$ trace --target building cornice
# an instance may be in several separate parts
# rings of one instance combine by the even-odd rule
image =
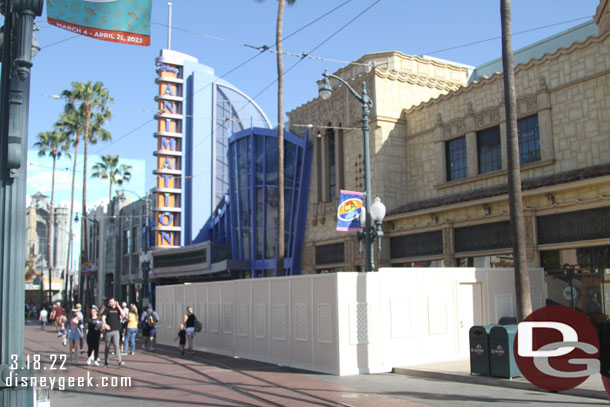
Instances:
[[[535,65],[539,65],[555,59],[591,45],[592,44],[604,42],[610,36],[610,32],[600,36],[591,36],[584,41],[580,42],[574,42],[569,48],[560,48],[552,53],[547,53],[539,58],[534,58],[524,64],[520,64],[515,67],[515,75],[518,75],[521,71],[526,70]],[[478,88],[492,84],[503,79],[503,73],[497,72],[491,76],[472,83],[467,86],[461,87],[448,93],[444,94],[412,107],[405,112],[410,113],[427,107],[452,98],[456,96],[469,93]]]
[[[455,90],[464,85],[468,74],[468,68],[457,63],[452,65],[451,61],[443,62],[437,60],[404,54],[398,51],[388,51],[367,54],[333,73],[349,82],[359,79],[365,79],[376,77],[429,88],[438,89],[445,92]],[[450,72],[449,76],[458,75],[464,75],[465,81],[445,79],[421,73],[416,70],[397,68],[410,63],[431,66],[433,70],[444,69]],[[315,98],[287,112],[288,117],[298,110],[306,108],[320,99]],[[337,85],[337,89],[342,88]]]
[[[432,77],[425,75],[421,75],[403,71],[388,70],[376,68],[375,73],[376,77],[400,82],[418,86],[431,88],[446,91],[453,91],[458,89],[464,85],[460,81],[450,81]]]
[[[507,184],[497,186],[429,199],[410,203],[389,212],[386,220],[394,220],[421,215],[442,210],[449,210],[484,203],[503,200],[507,198],[508,190]],[[604,181],[610,181],[610,164],[606,164],[577,170],[569,171],[563,173],[526,180],[522,182],[523,197],[555,190],[562,187],[574,188],[583,186],[592,182],[597,183]]]

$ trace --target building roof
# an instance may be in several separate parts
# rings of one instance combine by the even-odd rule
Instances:
[[[514,62],[515,66],[528,63],[530,60],[540,58],[546,54],[552,54],[561,48],[569,48],[573,43],[585,41],[588,37],[598,35],[598,27],[592,19],[584,23],[568,29],[557,34],[543,39],[520,49],[514,51]],[[469,79],[469,83],[479,80],[486,77],[490,77],[494,74],[502,71],[502,58],[500,57],[476,67]]]

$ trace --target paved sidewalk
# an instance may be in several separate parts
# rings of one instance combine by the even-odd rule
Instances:
[[[367,392],[363,397],[361,389],[326,381],[298,370],[249,360],[200,352],[182,358],[176,347],[156,346],[154,352],[141,351],[139,340],[136,355],[122,356],[127,365],[119,368],[114,354],[109,357],[110,367],[87,366],[85,355],[80,356],[77,365],[65,365],[65,370],[51,370],[54,360],[58,360],[57,367],[68,350],[52,330],[42,331],[39,326],[27,325],[26,329],[25,352],[41,360],[37,375],[58,381],[62,377],[64,381],[90,378],[91,386],[67,386],[61,391],[51,391],[51,406],[72,407],[81,406],[94,407],[140,407],[225,406],[271,406],[280,407],[325,406],[354,407],[377,406],[390,407],[394,406],[419,407],[428,405],[381,393]],[[120,379],[130,379],[130,385],[121,384]],[[102,365],[104,344],[100,348]],[[111,383],[105,387],[104,381]]]
[[[474,374],[470,374],[470,359],[460,360],[394,368],[393,373],[410,376],[432,378],[442,380],[474,384],[478,384],[509,388],[527,390],[534,390],[544,392],[548,391],[539,389],[523,377],[519,377],[511,379],[498,378]],[[561,393],[563,394],[584,397],[607,400],[607,396],[604,389],[601,379],[601,375],[598,373],[591,376],[584,382],[575,388]]]
[[[67,380],[71,378],[91,378],[91,386],[67,386],[60,392],[57,385],[51,393],[51,406],[56,407],[161,407],[218,406],[325,407],[375,407],[379,406],[390,407],[512,407],[516,404],[538,406],[556,405],[564,407],[579,407],[608,406],[607,401],[531,390],[531,385],[525,390],[496,387],[503,384],[503,380],[468,375],[469,365],[463,361],[427,366],[412,367],[404,371],[412,375],[390,374],[335,376],[303,371],[255,361],[200,352],[192,356],[180,357],[177,347],[157,346],[154,352],[141,351],[139,340],[136,355],[123,356],[127,366],[118,368],[115,356],[111,354],[108,368],[88,366],[84,355],[80,356],[77,366],[67,365],[64,371],[51,370],[53,360],[62,361],[68,350],[52,330],[42,331],[38,326],[28,325],[26,329],[25,348],[31,358],[39,358],[38,376]],[[491,386],[477,385],[483,378],[490,381]],[[102,386],[102,380],[111,380],[110,386]],[[517,383],[523,380],[516,379],[508,382]],[[130,383],[120,383],[129,378]]]

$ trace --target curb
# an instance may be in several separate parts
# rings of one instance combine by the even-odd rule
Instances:
[[[426,371],[407,368],[394,368],[391,373],[409,376],[431,378],[439,380],[500,387],[543,392],[548,394],[549,391],[539,388],[528,382],[497,378],[485,376],[464,374],[459,374],[440,372]],[[584,389],[574,388],[569,390],[557,393],[573,396],[597,399],[608,400],[606,393],[602,390]]]

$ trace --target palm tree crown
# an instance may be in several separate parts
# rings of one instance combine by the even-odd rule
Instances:
[[[92,178],[107,179],[110,185],[109,190],[109,201],[111,200],[112,190],[112,185],[114,184],[121,185],[127,182],[131,179],[130,165],[122,164],[119,165],[119,156],[106,155],[101,157],[101,161],[95,164],[92,168],[93,172],[91,175]]]

